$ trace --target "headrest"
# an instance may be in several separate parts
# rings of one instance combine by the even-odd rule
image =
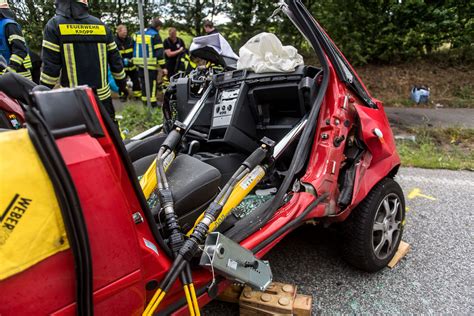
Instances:
[[[83,86],[84,87],[68,88],[46,91],[36,91],[32,93],[34,105],[41,113],[48,127],[56,139],[60,138],[84,133],[88,133],[94,137],[102,137],[104,134],[87,92],[90,88]]]

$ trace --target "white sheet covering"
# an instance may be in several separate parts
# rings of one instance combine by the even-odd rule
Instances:
[[[245,45],[240,48],[239,53],[240,57],[237,64],[237,69],[249,69],[257,73],[274,72],[293,72],[297,66],[304,64],[303,57],[298,52],[296,48],[292,46],[283,46],[280,40],[272,33],[263,32],[251,38]]]
[[[189,49],[191,53],[195,50],[199,49],[203,47],[211,47],[220,55],[225,57],[229,57],[234,59],[238,59],[238,57],[233,51],[230,45],[224,37],[217,33],[209,35],[197,37],[194,38]]]

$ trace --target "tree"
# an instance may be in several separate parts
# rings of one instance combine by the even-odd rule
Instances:
[[[202,35],[203,31],[202,25],[204,20],[208,18],[212,19],[217,13],[225,11],[228,4],[224,1],[208,0],[196,0],[188,1],[172,0],[164,10],[172,18],[167,20],[167,24],[177,27],[193,36],[198,36]]]
[[[461,0],[302,0],[305,5],[327,31],[349,60],[356,65],[372,62],[394,62],[420,57],[440,49],[453,48],[467,52],[466,56],[472,56],[474,37],[474,1]],[[275,32],[285,45],[292,45],[298,48],[301,53],[306,54],[310,49],[303,37],[284,14],[280,14],[268,21],[268,18],[278,6],[277,1],[255,0],[227,1],[213,0],[191,0],[187,1],[171,0],[165,4],[159,0],[143,0],[146,26],[154,16],[166,18],[165,24],[174,26],[190,35],[197,36],[202,34],[202,24],[204,19],[212,19],[219,14],[225,14],[231,21],[218,27],[236,51],[252,36],[262,31]],[[45,24],[55,14],[54,0],[22,0],[9,2],[23,28],[29,46],[34,50],[40,50],[42,34]],[[121,0],[89,0],[90,13],[101,18],[112,27],[122,23],[127,25],[131,32],[138,30],[137,1]]]
[[[11,10],[15,13],[17,20],[22,27],[24,35],[31,49],[39,51],[41,47],[41,39],[43,36],[43,29],[49,19],[54,16],[55,13],[54,0],[22,0],[24,1],[15,2],[11,1]]]

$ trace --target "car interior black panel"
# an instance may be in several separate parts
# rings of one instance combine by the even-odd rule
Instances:
[[[256,148],[260,139],[265,136],[275,141],[281,140],[300,120],[309,110],[314,101],[317,94],[317,79],[321,71],[318,67],[306,66],[298,66],[294,72],[286,73],[266,73],[258,74],[245,70],[237,70],[220,73],[213,76],[215,91],[210,95],[187,136],[188,147],[184,147],[182,152],[187,152],[193,155],[202,152],[247,154]],[[170,100],[171,109],[175,114],[178,121],[184,121],[195,103],[201,98],[202,84],[197,84],[192,78],[182,77],[173,81],[170,86],[175,92]],[[156,154],[166,135],[162,134],[149,137],[139,141],[131,141],[126,146],[133,162],[148,155]],[[225,175],[233,170],[231,165],[231,169],[222,172],[225,180]],[[191,142],[198,143],[190,147]],[[200,159],[199,155],[195,156]]]
[[[192,211],[196,207],[210,201],[217,192],[221,177],[220,172],[215,168],[197,159],[185,154],[176,157],[167,172],[169,184],[172,189],[177,214],[179,216]]]
[[[93,108],[89,105],[90,101],[87,94],[87,90],[82,88],[76,88],[74,89],[64,89],[47,91],[33,92],[33,96],[35,100],[35,105],[39,110],[55,138],[65,137],[87,132],[94,137],[100,137],[105,136],[97,117],[94,112]]]
[[[257,148],[255,121],[248,105],[247,99],[248,87],[245,82],[241,82],[240,84],[223,89],[219,89],[216,95],[214,104],[210,130],[208,138],[208,142],[221,142],[245,152],[250,152]]]
[[[221,178],[220,185],[221,187],[230,179],[233,174],[241,164],[246,158],[247,156],[239,153],[219,154],[201,152],[194,155],[194,157],[214,167],[219,170],[221,174]]]
[[[203,205],[209,203],[218,191],[219,186],[221,182],[221,174],[218,169],[212,166],[186,154],[182,154],[177,156],[167,171],[166,175],[173,195],[175,206],[175,210],[178,217],[186,216],[187,219],[191,218],[196,219],[196,217],[186,215],[193,213]],[[143,175],[156,157],[156,154],[144,157],[138,160],[133,163],[137,176]]]
[[[200,98],[200,96],[193,94],[191,86],[192,86],[190,78],[179,78],[176,83],[176,105],[177,119],[182,122],[186,117],[193,106]],[[198,130],[198,131],[202,130],[202,127],[206,128],[210,125],[210,121],[212,109],[212,105],[214,101],[214,98],[209,98],[200,114],[194,123],[193,128]]]
[[[135,172],[138,178],[141,178],[145,173],[148,169],[152,163],[155,158],[156,160],[156,153],[146,156],[142,157],[132,162]]]
[[[160,133],[155,135],[145,138],[141,140],[131,141],[126,144],[125,147],[129,155],[132,162],[144,157],[157,153],[157,149],[160,148],[167,135],[168,134]]]

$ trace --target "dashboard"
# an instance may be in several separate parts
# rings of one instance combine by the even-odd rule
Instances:
[[[270,73],[258,74],[245,70],[228,71],[214,75],[212,80],[216,89],[214,95],[209,98],[200,114],[193,125],[194,129],[206,135],[208,144],[224,144],[244,152],[252,152],[258,145],[258,140],[266,136],[277,142],[308,112],[317,91],[316,77],[320,72],[319,68],[308,66],[300,66],[294,72],[286,73]],[[178,120],[183,120],[194,104],[199,100],[199,96],[192,93],[190,78],[180,78],[176,83],[176,108],[178,115]]]

